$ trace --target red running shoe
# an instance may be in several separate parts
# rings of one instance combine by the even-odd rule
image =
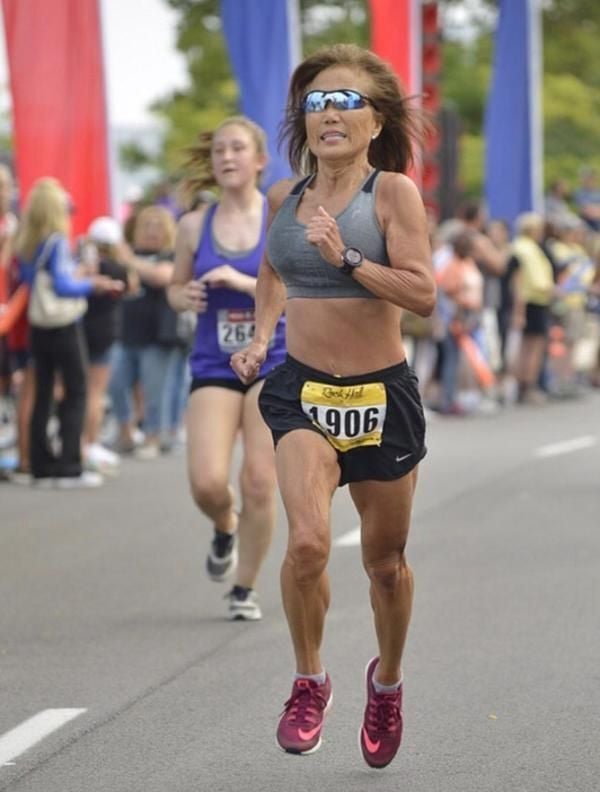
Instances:
[[[382,768],[388,765],[396,755],[401,743],[403,726],[402,707],[402,683],[396,693],[377,693],[373,684],[373,674],[380,658],[375,657],[368,664],[366,668],[367,703],[365,710],[363,724],[360,731],[359,739],[361,751],[364,759],[369,766],[375,768]]]
[[[332,692],[330,676],[326,675],[325,682],[320,685],[311,679],[301,678],[295,680],[290,698],[286,701],[277,731],[277,742],[284,751],[295,754],[309,754],[318,750],[321,744],[321,733],[325,715],[330,708],[332,700]]]

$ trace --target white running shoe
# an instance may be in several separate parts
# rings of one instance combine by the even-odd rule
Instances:
[[[54,479],[54,483],[57,488],[62,489],[91,488],[98,488],[104,483],[104,479],[99,473],[91,471],[83,471],[79,476],[67,477],[58,477]]]
[[[142,430],[135,426],[132,431],[132,440],[135,446],[140,445],[145,442],[145,434]]]
[[[33,482],[33,478],[30,472],[27,472],[21,469],[17,468],[11,472],[10,481],[15,484],[23,486],[24,485],[31,485]]]
[[[55,485],[55,479],[51,477],[39,477],[29,476],[29,484],[36,489],[43,490],[54,489]],[[26,483],[24,478],[22,483]]]
[[[237,567],[238,559],[238,543],[237,532],[233,534],[228,534],[221,532],[215,530],[213,538],[211,542],[206,560],[206,567],[209,577],[216,582],[221,582],[234,573]]]
[[[229,618],[232,620],[249,621],[260,620],[263,616],[259,605],[258,596],[255,591],[235,584],[232,589],[226,596],[229,601]]]
[[[84,455],[86,466],[91,470],[110,475],[117,474],[120,463],[120,458],[118,454],[106,448],[98,443],[94,443],[87,446],[84,451]]]
[[[144,443],[134,448],[133,454],[135,459],[143,461],[154,461],[160,457],[160,449],[157,443]]]

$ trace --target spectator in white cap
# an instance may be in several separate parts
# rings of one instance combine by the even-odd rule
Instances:
[[[121,301],[110,296],[97,295],[89,298],[87,311],[84,318],[84,328],[89,357],[88,380],[88,393],[83,440],[83,455],[86,466],[91,469],[110,474],[118,470],[119,456],[101,444],[99,438],[105,410],[105,399],[110,374],[111,350],[120,333],[121,317]],[[125,291],[130,292],[139,286],[137,276],[126,266],[127,252],[122,242],[123,236],[120,224],[111,217],[103,216],[97,218],[91,223],[82,253],[85,264],[93,271],[121,281],[125,284]]]

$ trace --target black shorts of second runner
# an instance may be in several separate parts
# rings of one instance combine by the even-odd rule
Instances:
[[[308,429],[323,435],[336,451],[341,472],[339,486],[354,482],[370,480],[386,481],[398,479],[410,472],[426,454],[424,413],[418,389],[418,380],[406,362],[359,376],[339,377],[313,369],[288,356],[285,362],[268,374],[259,397],[259,409],[272,433],[275,447],[285,434],[297,429]]]
[[[249,384],[245,384],[236,378],[193,378],[191,382],[189,392],[190,394],[201,388],[210,387],[217,387],[245,394],[258,382],[261,382],[263,378],[255,380]]]

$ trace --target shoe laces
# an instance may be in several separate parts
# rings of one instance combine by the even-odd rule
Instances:
[[[367,723],[370,731],[386,734],[396,731],[401,722],[401,713],[399,703],[399,695],[395,693],[386,694],[386,693],[372,695],[369,702],[367,717]]]
[[[285,702],[283,711],[289,723],[302,725],[308,723],[315,724],[318,720],[318,716],[327,707],[327,701],[325,697],[315,684],[308,680],[304,679],[300,679],[295,682],[292,694],[289,699]]]

